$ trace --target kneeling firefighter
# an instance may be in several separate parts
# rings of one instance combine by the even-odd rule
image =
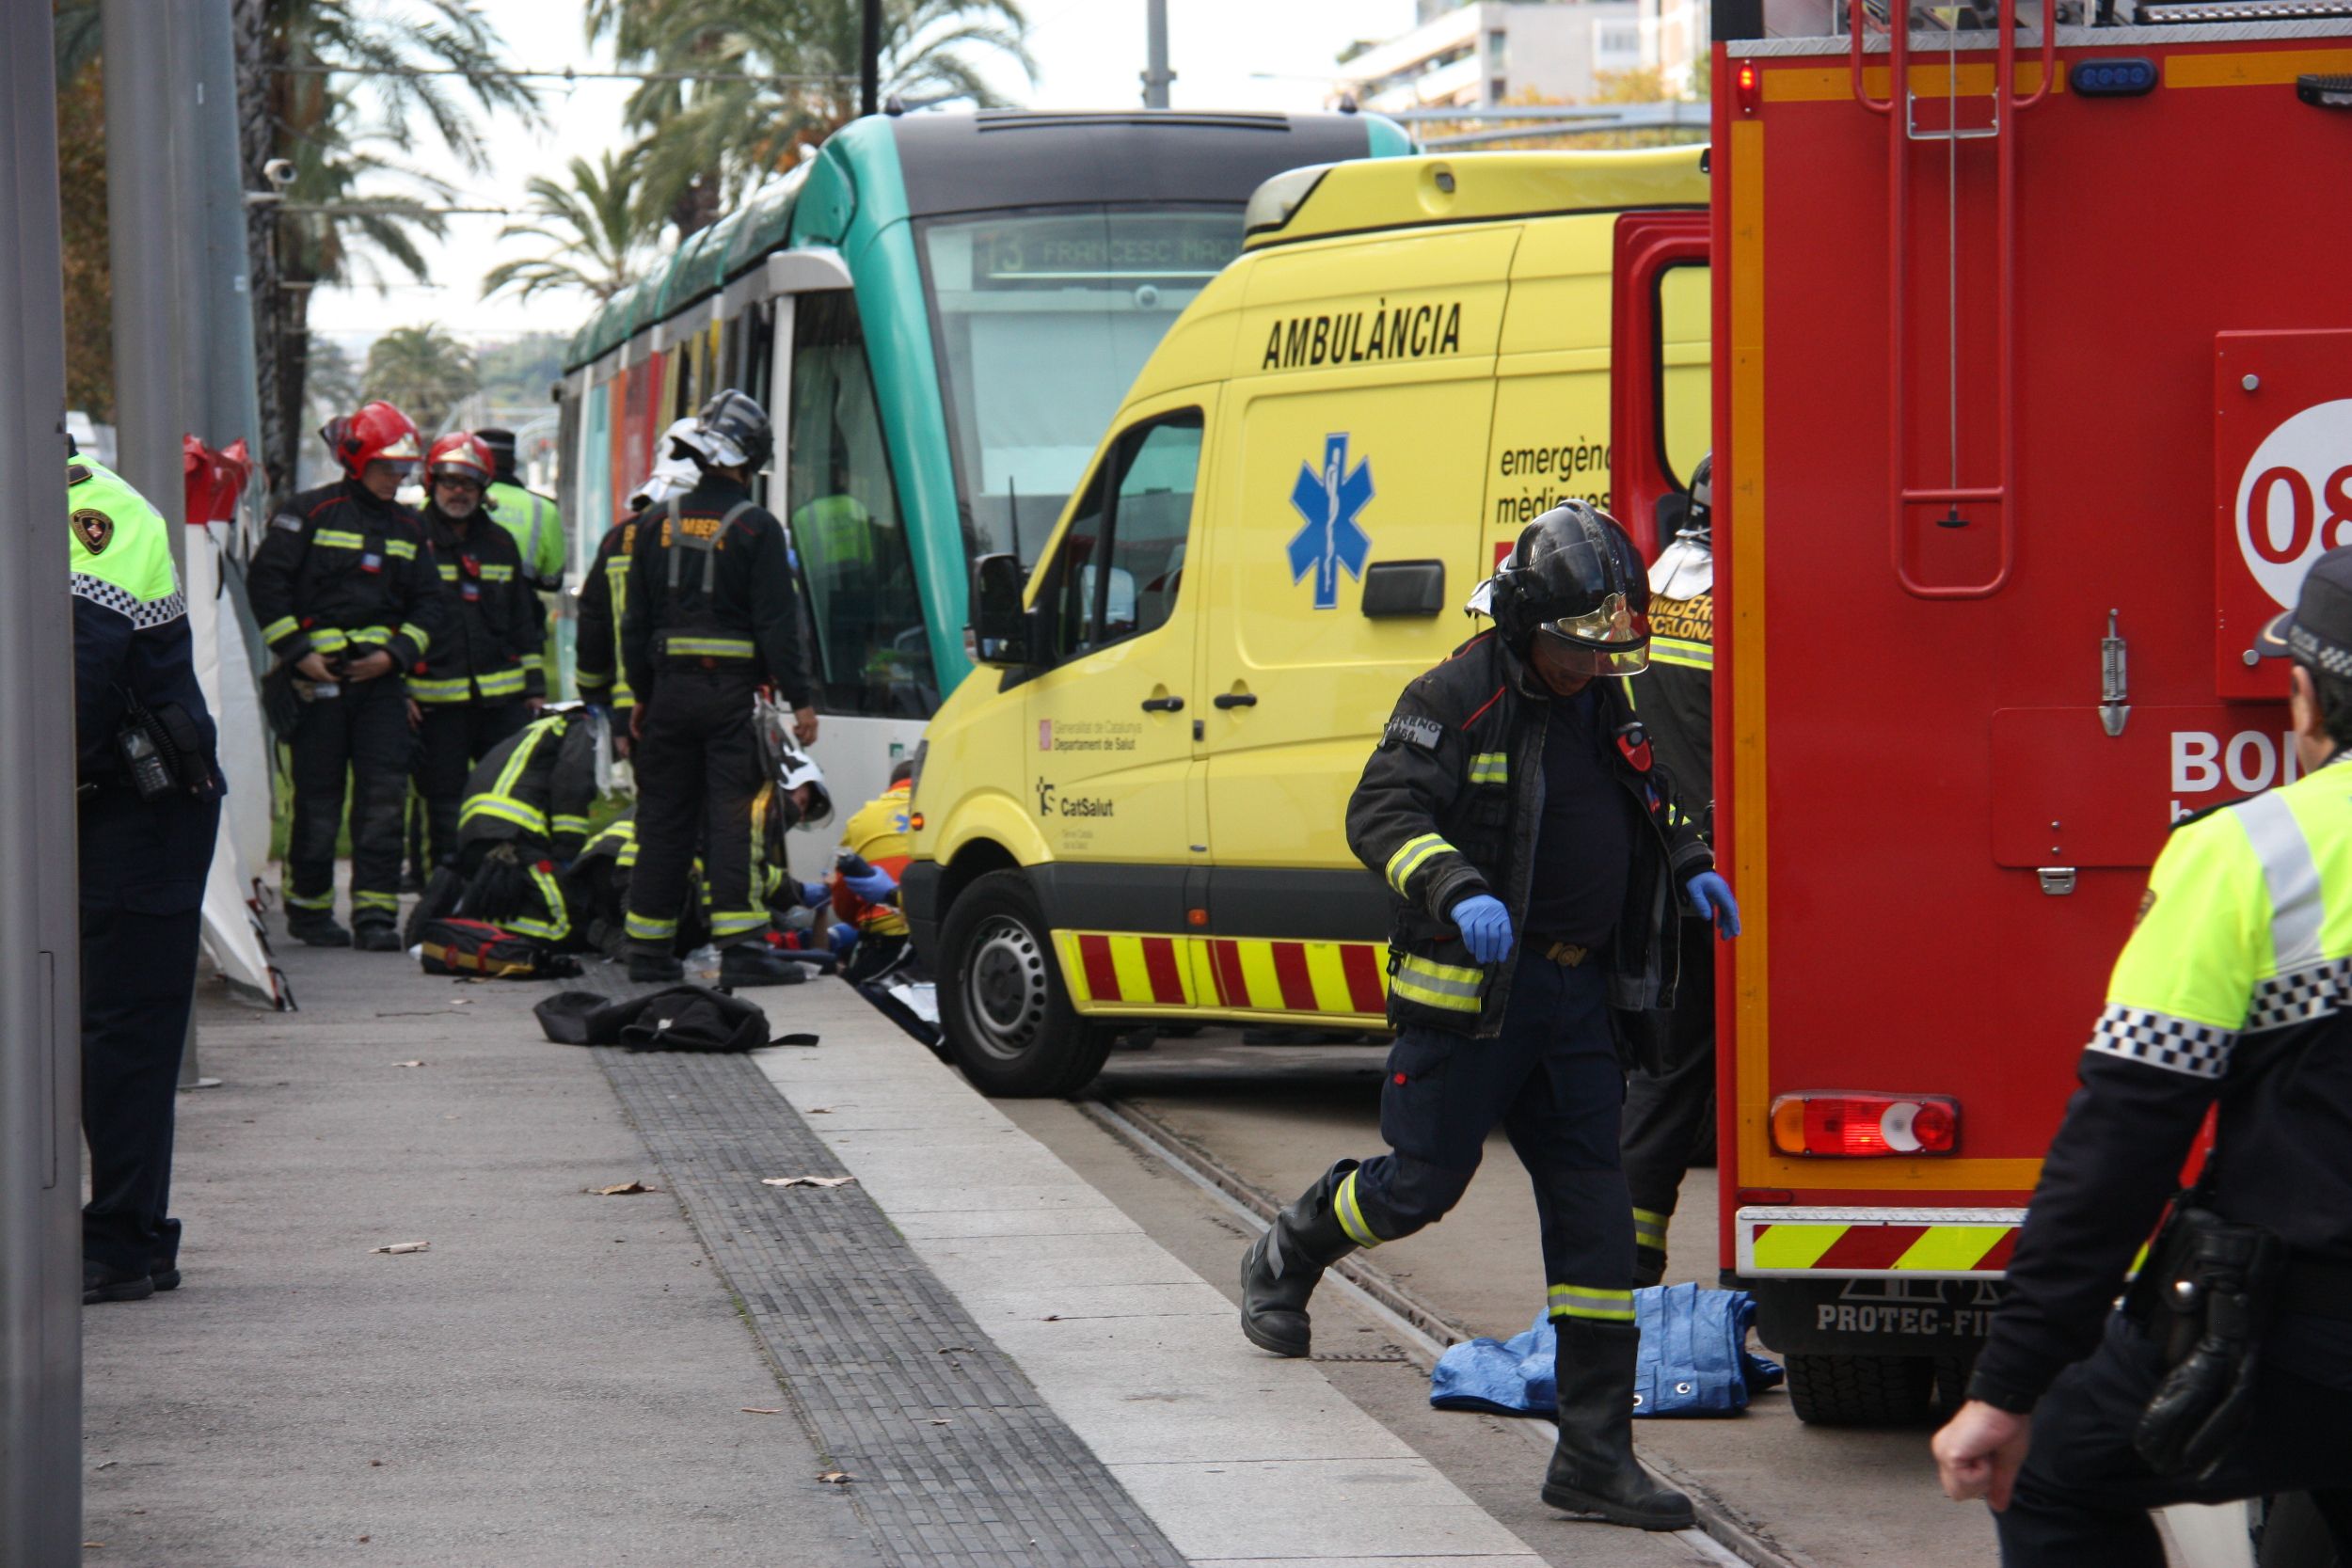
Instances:
[[[566,706],[532,722],[489,751],[468,777],[457,830],[458,869],[466,883],[460,911],[560,948],[574,945],[576,923],[564,892],[562,871],[582,851],[597,790],[597,748],[602,720],[586,706]]]
[[[1623,1085],[1615,1015],[1671,1004],[1677,981],[1678,890],[1731,936],[1738,911],[1614,680],[1646,668],[1648,587],[1636,546],[1607,514],[1573,501],[1535,518],[1473,605],[1496,623],[1406,688],[1352,799],[1345,822],[1351,847],[1393,890],[1389,1018],[1398,1030],[1383,1088],[1381,1129],[1391,1152],[1337,1163],[1251,1246],[1243,1263],[1243,1331],[1259,1347],[1295,1357],[1310,1352],[1309,1297],[1325,1269],[1350,1252],[1398,1240],[1443,1217],[1468,1189],[1490,1129],[1501,1122],[1534,1182],[1556,1347],[1559,1439],[1541,1490],[1550,1506],[1653,1530],[1687,1528],[1694,1518],[1688,1498],[1653,1482],[1632,1457],[1630,1433],[1638,1339],[1633,1309],[1634,1233],[1617,1150]]]

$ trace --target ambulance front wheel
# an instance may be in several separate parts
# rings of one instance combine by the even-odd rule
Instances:
[[[1035,893],[1022,872],[1007,870],[989,873],[973,882],[948,908],[940,933],[945,973],[938,994],[942,1025],[957,1062],[976,1086],[994,1098],[1050,1097],[1073,1093],[1097,1076],[1112,1044],[1112,1031],[1081,1019],[1070,1002]]]

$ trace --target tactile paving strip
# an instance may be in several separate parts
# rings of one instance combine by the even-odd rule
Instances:
[[[825,1462],[854,1478],[846,1484],[886,1561],[919,1568],[941,1563],[961,1568],[1182,1568],[1184,1558],[910,1248],[861,1188],[763,1187],[762,1177],[847,1173],[749,1057],[596,1049],[596,1055],[791,1391],[803,1421]],[[588,982],[617,994],[634,988]]]

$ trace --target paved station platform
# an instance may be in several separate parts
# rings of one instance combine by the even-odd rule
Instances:
[[[1721,1560],[1665,1538],[1577,1526],[1578,1548],[1535,1550],[1308,1363],[1265,1356],[1241,1340],[1229,1299],[928,1052],[835,981],[755,991],[776,1032],[813,1031],[820,1043],[725,1057],[580,1049],[545,1042],[528,1009],[560,985],[427,978],[408,959],[278,943],[303,1010],[275,1015],[208,998],[201,1008],[203,1066],[222,1085],[183,1095],[174,1210],[186,1226],[181,1291],[87,1312],[87,1561],[119,1563],[836,1564],[1453,1568]],[[612,968],[593,964],[588,988],[625,990]],[[766,1184],[788,1176],[854,1177],[835,1186]]]

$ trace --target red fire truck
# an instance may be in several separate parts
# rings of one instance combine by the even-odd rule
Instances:
[[[1877,0],[1715,0],[1711,214],[1716,532],[1718,849],[1740,895],[1747,932],[1722,953],[1719,1085],[1723,1268],[1759,1299],[1761,1338],[1788,1356],[1795,1408],[1809,1421],[1904,1420],[1964,1379],[2112,964],[2170,819],[2291,777],[2281,671],[2249,649],[2319,550],[2352,539],[2352,8],[2340,0],[2062,0],[2056,31],[1968,3],[1885,13]],[[1657,483],[1637,388],[1619,408],[1618,504],[1640,511]]]

